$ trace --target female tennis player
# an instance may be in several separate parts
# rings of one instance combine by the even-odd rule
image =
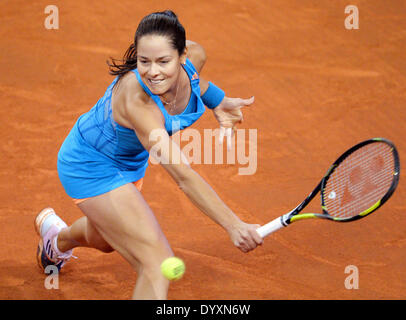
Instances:
[[[104,252],[116,251],[124,257],[137,272],[137,279],[133,295],[133,299],[166,299],[170,282],[161,274],[160,263],[174,254],[153,213],[140,192],[151,148],[157,148],[162,165],[180,188],[199,209],[227,231],[233,244],[245,253],[252,250],[263,242],[256,230],[260,225],[245,223],[222,201],[216,193],[191,167],[177,144],[172,141],[170,135],[191,125],[205,112],[205,105],[213,111],[222,128],[232,128],[242,120],[241,107],[252,104],[254,99],[228,98],[220,88],[198,76],[205,62],[205,51],[200,45],[186,40],[185,31],[172,10],[150,14],[142,19],[137,29],[134,42],[126,52],[122,63],[114,59],[109,64],[111,74],[116,76],[104,95],[91,110],[79,117],[60,149],[57,162],[59,177],[68,195],[72,198],[85,215],[69,226],[49,207],[39,213],[35,222],[40,238],[37,255],[40,266],[56,265],[59,270],[72,256],[72,249],[79,246],[94,248]],[[158,133],[161,138],[160,143],[150,138]]]

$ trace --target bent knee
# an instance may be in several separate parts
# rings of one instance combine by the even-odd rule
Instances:
[[[116,251],[108,244],[107,243],[99,245],[96,249],[97,249],[102,252],[105,253],[110,253],[114,251]]]
[[[110,245],[101,235],[90,221],[87,219],[86,239],[89,245],[94,248],[102,252],[107,253],[113,252],[114,250]]]

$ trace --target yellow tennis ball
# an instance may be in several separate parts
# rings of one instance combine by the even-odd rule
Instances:
[[[176,257],[169,257],[162,262],[161,267],[161,271],[162,273],[167,279],[172,280],[179,280],[183,275],[185,271],[185,265],[183,261],[180,258]]]

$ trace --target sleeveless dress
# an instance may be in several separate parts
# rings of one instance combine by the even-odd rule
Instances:
[[[67,194],[72,198],[79,199],[93,197],[108,192],[125,184],[134,182],[144,177],[148,162],[149,154],[140,142],[134,131],[124,127],[115,122],[113,118],[111,105],[112,89],[118,78],[116,77],[107,89],[103,97],[86,113],[80,116],[63,143],[58,154],[57,167],[60,180]],[[145,91],[155,102],[163,114],[165,121],[165,128],[169,135],[190,126],[204,114],[205,107],[200,97],[199,77],[191,61],[187,59],[186,64],[182,66],[189,77],[191,88],[190,99],[186,108],[181,114],[171,115],[167,112],[159,97],[153,94],[142,81],[137,69],[132,70]]]

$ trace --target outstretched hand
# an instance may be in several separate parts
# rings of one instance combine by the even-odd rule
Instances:
[[[231,138],[233,134],[236,129],[236,125],[242,123],[243,119],[243,115],[241,111],[242,107],[251,105],[254,101],[254,96],[248,99],[236,98],[224,97],[223,101],[215,108],[213,110],[214,115],[220,125],[219,143],[222,144],[224,140],[224,136],[228,137],[227,138],[227,147],[229,151],[231,148]]]

